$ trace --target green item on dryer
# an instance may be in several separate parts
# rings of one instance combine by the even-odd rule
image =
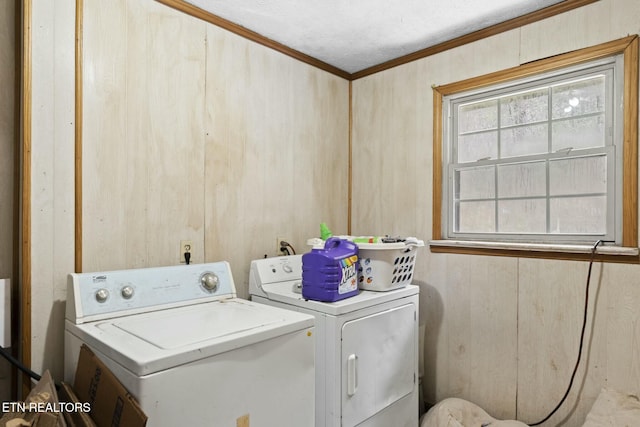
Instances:
[[[332,233],[331,231],[326,224],[324,222],[320,224],[320,238],[325,241],[331,237],[332,237]]]

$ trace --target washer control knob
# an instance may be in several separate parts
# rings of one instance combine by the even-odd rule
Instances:
[[[109,293],[107,289],[102,288],[97,291],[95,295],[97,302],[102,303],[106,302],[109,296]]]
[[[219,279],[217,275],[211,272],[208,272],[201,275],[200,280],[201,284],[204,288],[206,290],[210,292],[214,292],[217,290]]]
[[[286,273],[292,273],[293,271],[293,269],[290,264],[284,264],[283,267],[283,271]]]
[[[134,294],[134,290],[132,286],[128,285],[126,286],[124,286],[121,290],[121,294],[124,299],[130,299]]]

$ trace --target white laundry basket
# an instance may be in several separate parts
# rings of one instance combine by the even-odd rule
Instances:
[[[418,247],[424,247],[424,241],[410,236],[402,241],[387,243],[370,243],[362,242],[363,237],[345,236],[335,236],[352,241],[357,244],[359,249],[358,254],[359,261],[358,282],[359,289],[375,291],[388,291],[406,286],[412,282]],[[315,248],[323,248],[324,240],[317,238],[308,239],[307,244]],[[374,237],[377,241],[383,239]]]
[[[359,288],[364,290],[381,291],[387,291],[403,287],[412,282],[418,247],[424,246],[424,241],[413,238],[409,238],[402,242],[388,243],[357,243],[359,248],[359,258],[360,266],[358,276]]]

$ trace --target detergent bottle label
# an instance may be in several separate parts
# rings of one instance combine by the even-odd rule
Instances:
[[[357,279],[357,267],[358,255],[354,255],[347,257],[340,260],[341,269],[342,275],[341,281],[338,287],[338,293],[343,294],[354,291],[358,288]]]

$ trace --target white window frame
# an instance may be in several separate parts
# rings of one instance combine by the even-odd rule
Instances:
[[[621,196],[622,176],[620,172],[622,168],[622,106],[624,65],[622,53],[612,56],[508,82],[445,96],[443,100],[443,117],[445,121],[443,136],[443,185],[443,216],[442,221],[447,239],[519,242],[552,243],[592,243],[598,240],[614,241],[617,245],[621,243],[621,227],[622,209]],[[499,165],[538,161],[548,162],[564,158],[586,157],[599,154],[607,157],[606,226],[606,233],[600,234],[521,233],[502,233],[461,232],[456,230],[456,221],[455,172],[459,170],[468,170],[480,167],[493,167],[497,169]],[[475,162],[455,163],[457,146],[457,106],[471,102],[489,100],[541,87],[545,87],[598,74],[605,75],[605,141],[602,147],[578,150],[558,151],[544,154],[521,156],[515,158],[481,159]],[[548,207],[550,198],[548,192],[546,198]],[[498,204],[497,191],[494,203]],[[497,205],[495,222],[497,227]],[[549,125],[552,120],[550,116],[548,120]],[[547,221],[549,215],[547,206]]]
[[[515,256],[562,259],[589,259],[593,244],[527,243],[490,240],[461,240],[447,237],[446,228],[443,219],[446,214],[446,205],[443,198],[447,176],[447,148],[442,137],[448,122],[443,112],[444,97],[464,92],[477,91],[493,85],[504,85],[519,79],[524,79],[591,61],[596,61],[620,54],[624,56],[623,88],[624,98],[620,101],[623,118],[621,151],[615,155],[622,157],[622,167],[615,172],[622,175],[621,195],[622,217],[615,226],[621,228],[621,238],[616,246],[599,246],[597,259],[607,261],[640,263],[640,257],[638,227],[639,223],[638,202],[639,197],[638,182],[638,138],[639,72],[640,40],[636,34],[627,37],[542,59],[492,73],[442,85],[432,85],[433,101],[433,143],[432,170],[433,175],[432,200],[432,238],[430,242],[431,253],[458,253],[482,255]]]

